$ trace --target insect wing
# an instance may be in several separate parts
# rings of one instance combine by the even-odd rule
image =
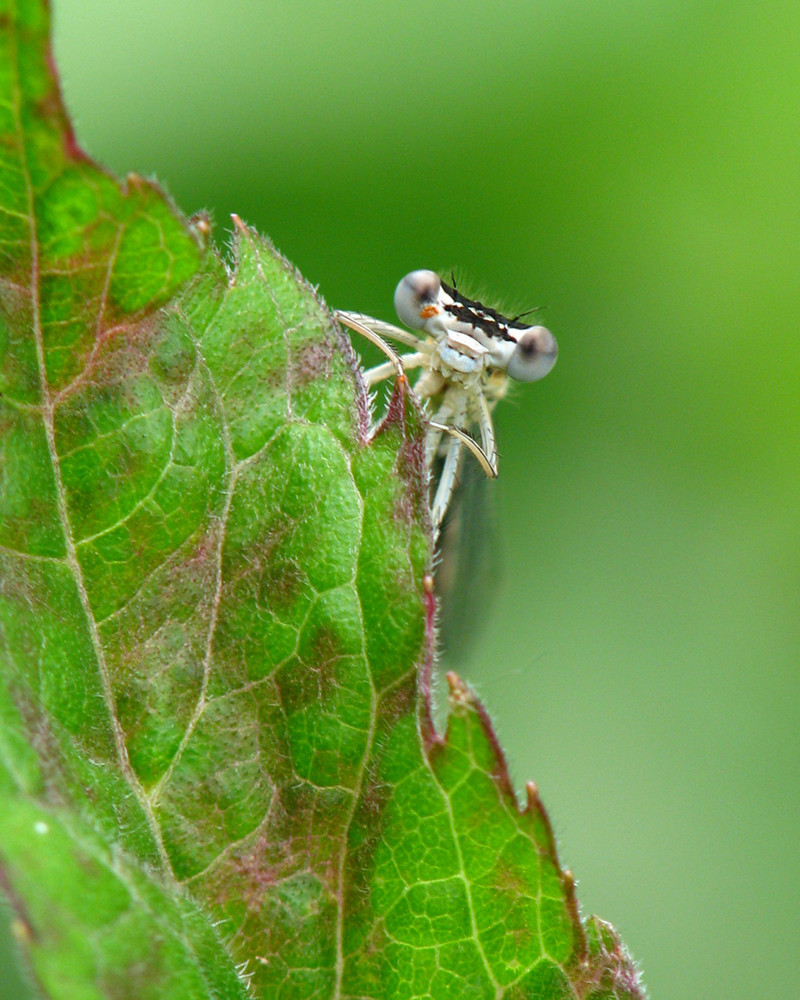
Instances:
[[[498,587],[502,561],[494,511],[495,492],[478,464],[468,456],[464,456],[458,482],[442,525],[439,538],[439,563],[436,574],[436,588],[439,601],[439,641],[443,659],[450,667],[458,667],[481,632]]]

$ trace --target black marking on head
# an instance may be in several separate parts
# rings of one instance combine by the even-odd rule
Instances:
[[[509,329],[516,329],[521,330],[528,329],[528,325],[519,321],[524,313],[512,319],[507,318],[497,311],[475,300],[471,300],[457,290],[454,283],[452,287],[442,282],[442,289],[455,301],[444,306],[445,310],[461,322],[472,325],[481,330],[489,336],[508,341],[514,341],[518,339],[509,333]]]

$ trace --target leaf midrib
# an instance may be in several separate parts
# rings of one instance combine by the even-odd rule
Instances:
[[[41,315],[40,284],[40,256],[36,212],[36,200],[21,115],[22,91],[20,84],[18,38],[16,32],[11,32],[9,50],[13,62],[12,109],[27,203],[27,220],[29,232],[31,310],[41,396],[41,414],[54,480],[58,515],[64,539],[66,563],[73,578],[96,658],[103,696],[111,727],[120,770],[135,794],[144,813],[159,856],[164,873],[174,880],[174,874],[159,828],[147,797],[131,766],[122,730],[118,718],[108,667],[89,599],[69,520],[66,496],[55,438],[54,408],[47,375]],[[14,15],[18,19],[18,3],[14,2]],[[109,261],[109,274],[113,266],[113,254]]]

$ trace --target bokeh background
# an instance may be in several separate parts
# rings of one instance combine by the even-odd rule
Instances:
[[[483,630],[456,667],[483,695],[498,725],[517,783],[537,779],[584,908],[614,922],[642,966],[653,999],[795,997],[800,956],[800,523],[800,275],[800,7],[796,4],[579,0],[426,0],[270,0],[55,0],[55,48],[67,100],[85,148],[115,171],[158,175],[185,211],[210,208],[223,231],[233,210],[270,236],[332,304],[391,319],[393,286],[411,268],[458,266],[462,286],[516,310],[536,305],[561,342],[560,363],[543,383],[521,387],[496,411],[502,474],[492,489],[498,519],[492,543],[502,567],[482,605]],[[23,996],[11,972],[5,972],[2,998]]]

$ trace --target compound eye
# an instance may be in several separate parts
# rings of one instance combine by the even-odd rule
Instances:
[[[526,330],[520,335],[515,348],[510,358],[506,369],[509,376],[517,380],[526,382],[541,379],[549,373],[557,360],[558,348],[556,338],[548,329],[542,326],[535,326]]]
[[[438,274],[429,270],[417,270],[406,275],[399,283],[395,291],[394,300],[395,309],[400,320],[411,329],[422,329],[428,318],[436,313],[430,311],[438,299],[441,289],[441,280]]]

